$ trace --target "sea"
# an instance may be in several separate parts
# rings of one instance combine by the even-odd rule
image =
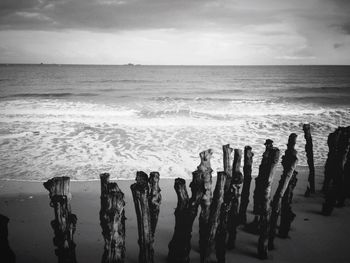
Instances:
[[[150,66],[136,65],[114,66],[92,65],[0,65],[0,180],[44,181],[54,176],[68,176],[75,180],[99,180],[99,174],[109,172],[113,179],[134,179],[136,171],[158,171],[162,178],[190,178],[199,163],[199,152],[211,148],[214,152],[211,163],[215,174],[223,169],[222,160],[222,145],[230,144],[232,148],[243,149],[247,144],[253,148],[254,156],[253,174],[257,174],[266,139],[272,139],[283,155],[290,132],[298,135],[296,148],[298,152],[299,166],[306,166],[305,141],[302,128],[303,123],[310,123],[312,132],[315,166],[323,166],[328,154],[327,136],[339,126],[350,126],[350,66]]]

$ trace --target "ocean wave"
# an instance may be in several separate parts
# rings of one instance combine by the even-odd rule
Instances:
[[[306,93],[311,93],[315,94],[322,93],[326,93],[323,95],[327,95],[329,93],[345,93],[350,95],[350,87],[348,86],[323,86],[319,87],[319,86],[308,87],[302,86],[304,87],[290,87],[286,89],[281,90],[280,92],[284,92],[289,93],[289,92]]]
[[[300,105],[305,105],[304,108],[310,108],[310,104],[315,104],[323,107],[328,105],[333,106],[346,106],[350,107],[350,94],[339,94],[335,96],[330,97],[326,95],[318,96],[306,96],[302,94],[297,94],[289,98],[285,98],[281,97],[279,102],[295,103],[302,104]]]
[[[162,177],[176,178],[180,176],[188,179],[199,162],[198,153],[211,147],[214,151],[212,166],[214,171],[220,171],[222,167],[222,145],[229,143],[235,148],[243,149],[245,145],[251,145],[255,154],[253,171],[257,173],[264,148],[263,144],[266,138],[272,139],[277,147],[284,151],[288,136],[292,131],[298,134],[297,146],[299,165],[306,165],[302,125],[307,122],[311,125],[314,144],[315,165],[323,165],[327,155],[327,135],[338,126],[347,125],[350,121],[350,109],[328,108],[319,108],[311,107],[307,110],[293,105],[271,103],[268,107],[263,103],[251,105],[250,109],[243,107],[242,112],[230,111],[225,108],[218,108],[218,104],[198,102],[195,108],[188,108],[189,105],[145,101],[126,106],[118,105],[106,105],[50,99],[22,99],[10,101],[0,101],[0,162],[2,179],[23,180],[45,180],[53,176],[69,176],[74,180],[96,180],[101,172],[108,172],[119,179],[133,179],[137,170],[152,171],[159,171]],[[177,104],[180,108],[173,108]]]
[[[164,81],[156,80],[138,79],[102,79],[98,79],[96,80],[84,80],[78,81],[81,83],[95,84],[118,83],[155,83],[160,83]]]
[[[76,97],[85,97],[98,96],[98,94],[94,93],[70,93],[64,92],[66,93],[21,93],[13,94],[2,96],[0,96],[0,98],[4,99],[5,98],[48,98],[46,99],[53,98],[57,98]]]
[[[265,99],[261,99],[243,98],[245,99],[239,98],[241,99],[235,98],[214,97],[197,97],[199,96],[193,97],[178,97],[160,96],[156,96],[158,97],[153,97],[149,98],[149,100],[162,102],[177,101],[181,102],[182,101],[189,102],[193,101],[194,102],[207,102],[205,101],[212,102],[225,102],[244,103],[262,103],[267,102],[269,101]]]
[[[232,94],[245,93],[248,91],[244,89],[218,89],[216,90],[204,90],[199,93],[204,94]]]
[[[80,102],[51,99],[36,99],[30,98],[26,99],[10,100],[0,101],[0,120],[9,121],[13,121],[26,119],[29,121],[40,121],[44,118],[48,121],[59,121],[104,122],[143,125],[149,123],[151,125],[165,124],[171,122],[177,125],[185,124],[190,125],[194,122],[204,120],[219,121],[218,126],[225,125],[229,122],[240,120],[247,118],[278,118],[282,117],[287,118],[298,118],[304,116],[326,116],[334,114],[345,117],[350,114],[350,107],[342,107],[326,108],[318,106],[313,106],[305,107],[301,104],[284,102],[283,100],[277,101],[253,100],[249,101],[242,99],[223,101],[219,99],[212,99],[206,100],[202,98],[194,98],[189,101],[181,98],[175,98],[161,97],[147,101],[141,101],[114,105]],[[148,122],[152,118],[152,123]]]

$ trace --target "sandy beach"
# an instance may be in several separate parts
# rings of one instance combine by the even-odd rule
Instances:
[[[170,0],[0,0],[0,263],[138,263],[262,263],[350,263],[350,0],[277,1],[273,0],[226,1]]]
[[[280,262],[350,262],[350,255],[348,248],[350,237],[350,210],[348,202],[343,209],[336,209],[330,217],[325,217],[320,214],[323,198],[321,193],[317,192],[317,194],[309,198],[302,196],[305,190],[308,171],[306,167],[298,167],[298,182],[295,192],[293,208],[297,216],[293,223],[289,239],[276,238],[276,249],[270,253],[267,261]],[[48,193],[40,182],[0,181],[0,213],[9,218],[9,240],[10,246],[16,255],[16,262],[56,262],[53,241],[53,230],[49,224],[54,217],[53,209],[49,205]],[[77,227],[74,237],[76,245],[77,262],[101,262],[104,242],[99,221],[100,199],[100,181],[92,182],[71,182],[72,203],[72,212],[77,215],[78,220]],[[160,216],[156,232],[155,251],[155,262],[166,262],[168,250],[168,244],[173,234],[174,222],[174,210],[176,206],[176,196],[173,187],[174,179],[161,179],[160,184],[163,198],[160,210]],[[118,181],[119,186],[125,194],[126,202],[126,262],[138,262],[137,227],[135,212],[130,189],[131,180]],[[262,262],[257,257],[257,236],[245,232],[241,226],[238,233],[237,246],[234,250],[227,251],[226,257],[228,262]],[[198,221],[196,218],[193,230],[191,258],[191,262],[199,262],[198,239]],[[321,188],[323,173],[323,167],[316,167],[317,190]],[[252,220],[252,201],[248,208],[248,221]],[[278,170],[274,182],[274,190],[281,174]],[[254,181],[250,189],[254,191]],[[252,173],[256,177],[256,170]]]

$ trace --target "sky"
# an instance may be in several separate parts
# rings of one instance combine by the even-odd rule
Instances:
[[[203,0],[0,0],[0,63],[46,63],[69,64],[124,64],[128,63],[158,65],[253,65],[350,64],[350,0]]]

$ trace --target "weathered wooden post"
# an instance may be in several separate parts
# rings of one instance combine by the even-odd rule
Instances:
[[[201,263],[207,262],[211,262],[210,257],[216,236],[218,227],[220,222],[221,207],[224,201],[224,191],[227,175],[225,172],[217,172],[217,180],[212,201],[210,208],[210,212],[208,224],[207,228],[207,236],[205,242],[205,246],[201,253]]]
[[[292,176],[290,180],[287,188],[282,199],[281,208],[281,213],[279,231],[279,236],[282,238],[287,238],[291,227],[291,224],[295,217],[296,216],[292,209],[293,192],[295,187],[296,187],[297,181],[297,175],[298,173],[295,169]]]
[[[259,258],[263,259],[267,259],[267,245],[269,229],[269,224],[268,224],[271,211],[270,208],[270,199],[271,185],[274,177],[275,169],[279,159],[280,153],[279,149],[275,147],[267,148],[263,155],[263,159],[259,168],[259,174],[260,178],[259,183],[256,187],[259,187],[257,192],[259,195],[255,197],[261,200],[257,207],[260,209],[256,213],[260,216],[259,221],[259,230],[260,234],[258,242],[258,254]]]
[[[314,194],[315,192],[315,173],[314,160],[313,149],[313,145],[310,127],[310,124],[305,124],[303,125],[304,137],[306,141],[305,148],[306,155],[307,157],[307,161],[309,169],[308,184],[305,194],[306,197],[310,196],[310,194]]]
[[[337,130],[332,133],[330,133],[327,140],[327,144],[329,149],[324,171],[324,180],[322,190],[323,193],[326,194],[329,188],[330,183],[332,179],[332,176],[336,160],[335,161],[336,154],[336,150],[339,138],[339,134]]]
[[[210,159],[213,151],[210,149],[200,153],[201,162],[196,171],[192,172],[192,182],[190,183],[191,193],[191,198],[189,198],[186,187],[186,183],[184,179],[179,178],[175,179],[175,183],[174,188],[177,194],[178,203],[175,212],[175,227],[173,236],[168,246],[169,250],[168,257],[168,261],[172,263],[185,263],[189,262],[189,255],[191,248],[192,226],[198,212],[198,208],[200,204],[203,205],[202,209],[203,213],[200,222],[200,226],[202,223],[202,228],[200,231],[200,250],[202,254],[205,246],[205,240],[207,236],[207,230],[209,214],[206,214],[210,212],[211,190],[209,192],[208,184],[211,183],[211,174],[212,170],[210,164]]]
[[[225,190],[229,188],[231,182],[232,174],[232,164],[231,166],[232,157],[231,155],[233,151],[233,147],[232,149],[229,144],[222,146],[223,152],[223,163],[224,171],[227,175],[226,185],[225,186]]]
[[[349,151],[347,156],[347,160],[344,166],[344,189],[343,187],[344,194],[344,198],[350,198],[350,151]]]
[[[229,218],[229,214],[232,205],[232,201],[234,197],[235,191],[233,184],[231,184],[232,178],[231,155],[233,150],[228,143],[227,145],[223,145],[223,155],[224,171],[226,175],[226,181],[224,189],[224,195],[223,202],[221,206],[220,216],[219,219],[219,223],[215,240],[215,244],[216,256],[219,263],[225,263],[226,246],[228,230]]]
[[[14,252],[12,250],[9,245],[8,236],[8,226],[9,218],[1,214],[0,215],[0,256],[1,262],[6,263],[15,263],[16,259]]]
[[[332,179],[331,177],[332,182],[328,189],[326,193],[325,200],[322,209],[322,213],[325,215],[330,215],[332,212],[335,205],[342,205],[338,202],[343,194],[344,174],[344,170],[346,161],[350,146],[350,127],[339,127],[336,131],[338,134],[338,139],[335,151],[334,152],[334,160],[332,172]]]
[[[109,182],[110,175],[108,173],[100,174],[101,186],[101,194],[100,199],[101,203],[100,216],[100,223],[102,230],[102,234],[104,238],[104,252],[102,258],[102,263],[123,263],[125,260],[125,206],[124,195],[123,193],[115,182]]]
[[[54,177],[43,184],[45,188],[49,191],[49,196],[51,200],[50,206],[54,208],[55,218],[51,223],[51,225],[54,230],[55,235],[54,240],[54,245],[58,248],[54,251],[58,258],[58,263],[75,263],[76,261],[75,248],[76,246],[73,239],[74,233],[76,228],[77,216],[71,213],[71,207],[70,202],[71,196],[69,188],[70,188],[70,177]]]
[[[177,194],[178,201],[177,206],[175,210],[175,227],[173,236],[168,246],[169,250],[168,257],[168,261],[171,263],[188,263],[190,260],[189,255],[191,248],[192,226],[198,212],[198,208],[203,196],[204,190],[204,184],[196,171],[192,173],[193,178],[190,184],[191,191],[192,193],[191,198],[189,198],[186,187],[186,182],[184,179],[180,178],[175,179],[174,188]]]
[[[232,200],[232,203],[229,215],[229,223],[228,228],[229,226],[229,235],[228,239],[227,246],[230,249],[235,248],[235,244],[237,232],[237,227],[239,223],[239,217],[238,215],[240,191],[240,185],[242,184],[243,180],[243,175],[240,169],[241,164],[242,152],[240,149],[234,149],[234,158],[232,168],[232,179],[231,184],[233,184],[235,192],[234,196]]]
[[[161,190],[159,186],[159,184],[160,176],[158,172],[150,172],[149,183],[150,188],[149,197],[150,214],[151,220],[151,236],[153,240],[152,242],[154,243],[154,238],[160,210],[160,206],[162,198],[161,195]]]
[[[252,152],[252,148],[249,146],[245,146],[244,153],[244,165],[243,169],[244,177],[243,186],[241,196],[241,202],[239,210],[239,223],[242,224],[246,224],[247,220],[247,216],[246,213],[249,202],[250,191],[250,187],[252,178],[251,173],[252,175],[252,166],[254,153]]]
[[[219,221],[219,225],[217,231],[215,247],[216,251],[216,255],[218,262],[219,263],[225,263],[226,245],[227,234],[228,234],[229,215],[231,208],[232,204],[232,200],[234,197],[235,193],[235,189],[232,183],[229,188],[225,190],[223,204],[221,205],[221,209]]]
[[[298,161],[297,155],[297,151],[295,149],[296,140],[297,136],[294,132],[289,137],[287,147],[285,154],[282,158],[283,173],[282,173],[280,181],[271,203],[271,207],[272,213],[271,213],[269,230],[268,249],[270,250],[274,249],[274,240],[276,232],[278,218],[280,213],[281,205],[281,200],[288,186],[289,182],[292,177]]]
[[[259,234],[259,217],[261,209],[262,203],[261,196],[263,195],[262,190],[261,184],[263,183],[263,169],[264,165],[263,164],[264,156],[268,154],[268,150],[273,148],[273,142],[271,139],[267,139],[264,144],[265,146],[265,151],[263,154],[263,158],[259,167],[259,171],[258,175],[255,179],[255,187],[253,197],[253,212],[255,216],[253,221],[250,223],[246,225],[245,229],[249,232],[255,234]]]
[[[154,263],[154,246],[153,248],[154,240],[155,228],[157,224],[159,211],[159,206],[161,201],[160,190],[158,185],[159,179],[159,174],[154,171],[149,179],[147,174],[139,170],[136,175],[136,182],[130,186],[132,192],[137,218],[139,239],[138,242],[140,248],[139,257],[139,262],[148,263]],[[150,190],[149,182],[152,185]]]
[[[204,255],[205,255],[206,251],[208,231],[208,226],[210,211],[210,207],[212,196],[212,192],[211,188],[212,182],[212,170],[210,162],[213,152],[210,148],[208,150],[201,152],[199,156],[201,160],[196,172],[197,172],[200,179],[203,180],[204,190],[203,196],[200,204],[201,210],[199,217],[199,244],[202,257]],[[202,258],[202,262],[205,260]]]
[[[343,128],[346,139],[345,137],[344,139],[344,143],[348,142],[348,146],[343,146],[345,151],[343,156],[340,157],[340,165],[342,169],[341,180],[340,180],[337,192],[338,193],[336,206],[339,207],[344,207],[345,205],[345,201],[347,197],[350,197],[350,126]]]

